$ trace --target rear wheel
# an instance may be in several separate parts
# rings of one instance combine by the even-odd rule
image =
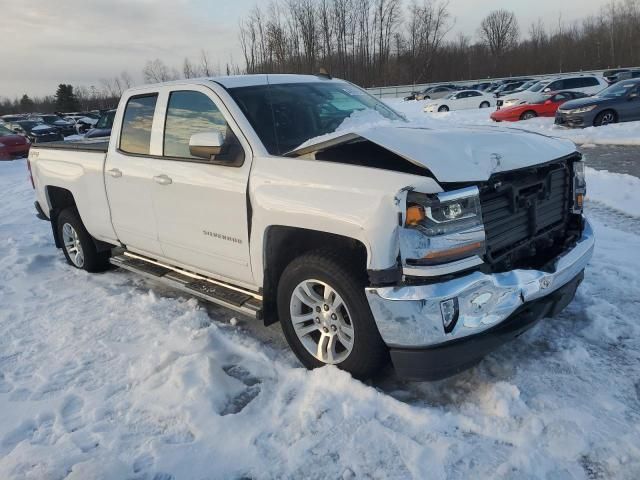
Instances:
[[[447,112],[449,111],[449,107],[445,105],[438,107],[438,112]]]
[[[98,252],[91,236],[87,231],[82,222],[76,209],[74,208],[67,208],[58,215],[57,222],[57,230],[59,238],[63,245],[62,248],[66,259],[69,264],[79,269],[83,269],[90,272],[94,272],[103,271],[109,268],[109,252]]]
[[[594,126],[602,126],[613,123],[617,123],[617,117],[614,111],[610,110],[606,110],[597,115],[594,121]]]
[[[531,119],[537,117],[537,113],[535,111],[529,110],[530,111],[526,111],[521,114],[520,119],[522,120],[526,120]]]
[[[281,277],[278,288],[278,310],[282,329],[291,348],[303,365],[310,369],[332,364],[360,378],[370,377],[380,371],[388,360],[388,350],[380,336],[364,293],[365,282],[346,259],[330,251],[317,251],[298,257],[287,266]]]
[[[486,108],[490,107],[490,103],[486,101],[484,101],[480,104],[479,108]]]

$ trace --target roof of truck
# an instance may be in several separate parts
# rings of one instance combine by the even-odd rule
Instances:
[[[208,77],[185,79],[154,84],[140,85],[129,90],[133,91],[152,88],[158,85],[204,84],[211,81],[217,83],[225,88],[230,88],[274,84],[301,83],[318,82],[343,81],[339,79],[335,79],[322,75],[273,74],[253,74],[249,75],[234,75],[228,76]]]

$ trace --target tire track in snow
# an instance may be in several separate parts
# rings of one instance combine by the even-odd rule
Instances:
[[[604,224],[604,226],[640,236],[640,218],[630,215],[607,206],[597,201],[590,200],[586,202],[586,214],[587,218],[593,218]]]

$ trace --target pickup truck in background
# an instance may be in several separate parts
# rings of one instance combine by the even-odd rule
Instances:
[[[322,76],[282,75],[250,75],[179,81],[130,89],[124,94],[116,111],[110,140],[33,145],[28,162],[36,194],[37,215],[51,223],[55,243],[72,266],[92,272],[108,269],[110,263],[270,324],[279,322],[291,349],[308,369],[332,363],[360,378],[375,375],[390,359],[400,377],[439,379],[475,365],[487,353],[545,317],[556,314],[572,300],[594,248],[594,235],[582,212],[585,184],[583,163],[572,142],[490,126],[434,130],[413,126],[394,110],[351,83]],[[347,128],[356,116],[379,118],[383,121]]]

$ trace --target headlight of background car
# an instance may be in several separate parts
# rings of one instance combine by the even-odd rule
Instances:
[[[584,198],[586,194],[585,166],[584,161],[577,161],[573,163],[573,202],[572,213],[581,214],[583,210]]]
[[[413,249],[414,254],[419,251],[420,258],[410,258],[406,261],[415,265],[428,265],[447,262],[475,255],[483,255],[485,251],[485,235],[483,226],[478,187],[469,187],[464,189],[436,194],[426,194],[415,192],[409,192],[407,199],[406,219],[405,223],[407,228],[414,229],[420,232],[422,238],[427,237],[427,241],[419,248]]]
[[[567,113],[573,114],[577,114],[589,112],[593,110],[598,106],[596,105],[590,105],[592,106],[583,107],[571,110]]]

